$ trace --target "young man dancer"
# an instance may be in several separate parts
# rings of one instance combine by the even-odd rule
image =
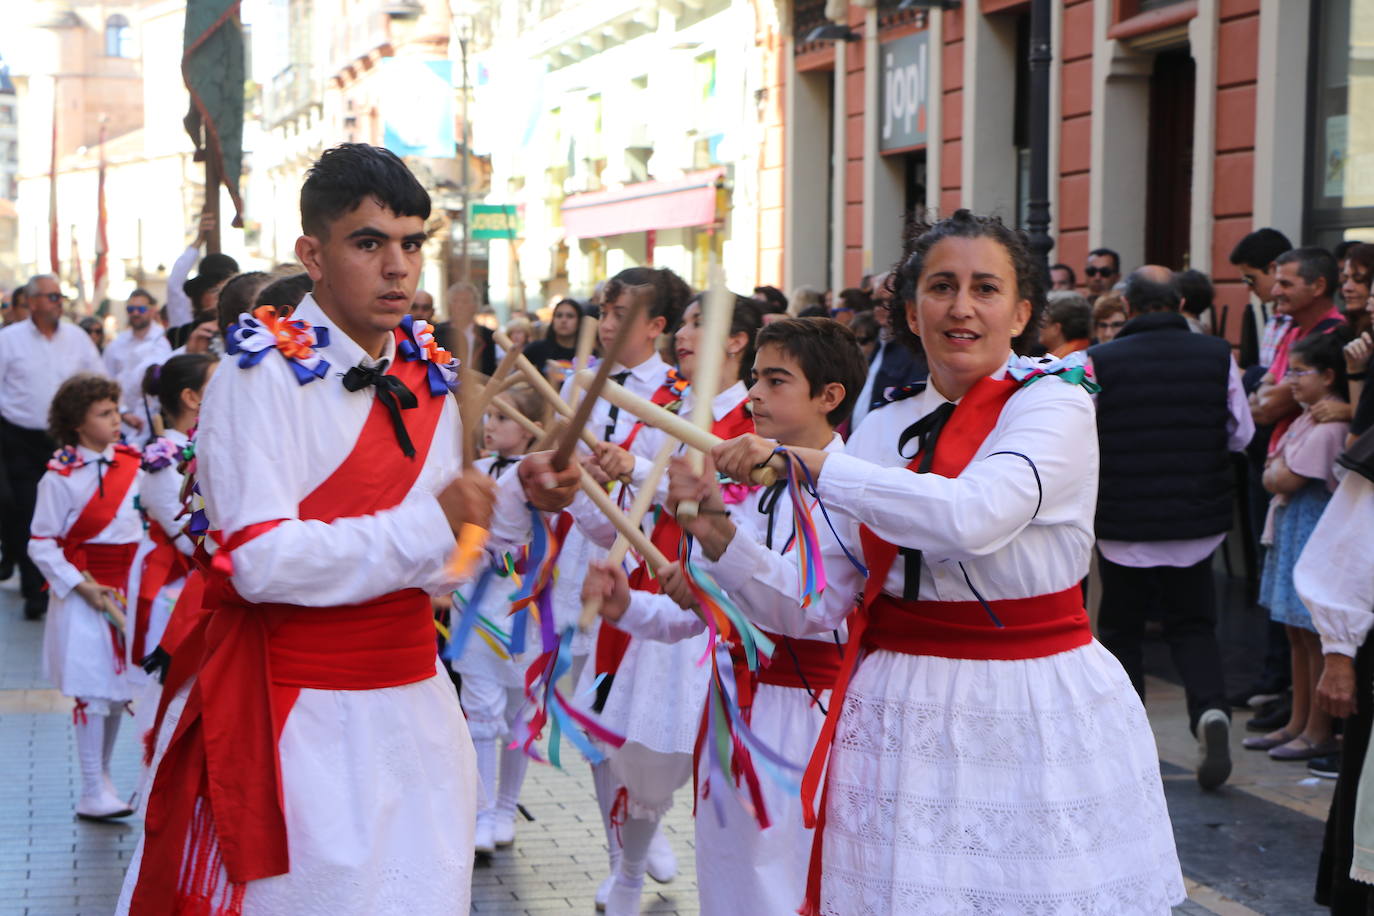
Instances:
[[[522,544],[528,537],[529,503],[556,512],[572,499],[577,469],[555,473],[547,453],[528,456],[518,473],[494,488],[485,473],[460,467],[460,420],[450,389],[453,364],[425,331],[402,325],[418,282],[430,198],[402,162],[386,150],[348,143],[325,152],[308,174],[301,195],[303,233],[295,249],[315,285],[287,322],[262,309],[230,334],[232,354],[207,389],[197,443],[198,477],[217,550],[206,595],[218,597],[201,631],[185,638],[172,662],[198,658],[194,684],[154,779],[144,841],[128,875],[120,912],[160,914],[188,908],[218,916],[313,912],[340,914],[447,914],[468,909],[477,788],[472,746],[448,676],[437,665],[430,595],[451,590],[455,535],[465,524],[491,528],[491,546]]]
[[[789,318],[766,325],[758,334],[750,401],[757,433],[785,445],[840,451],[844,445],[833,429],[847,418],[865,381],[866,364],[852,331],[828,318]],[[710,804],[698,812],[696,821],[698,886],[703,914],[742,912],[792,916],[803,895],[811,840],[798,796],[766,778],[761,780],[770,826],[760,831],[753,817],[728,792],[723,823]],[[751,718],[750,728],[768,748],[800,764],[810,753],[822,726],[830,687],[842,657],[842,631],[798,639],[769,634],[776,646],[770,664],[752,676],[739,656],[734,667],[738,704]],[[682,499],[697,498],[705,511],[685,527],[699,543],[698,562],[710,572],[723,552],[748,555],[734,564],[796,585],[796,562],[792,504],[781,484],[755,491],[727,514],[714,473],[696,475],[684,459],[673,464],[667,503],[672,506]],[[603,594],[602,614],[636,637],[669,641],[685,639],[705,629],[699,617],[664,595],[629,590],[624,572],[597,564],[587,576],[586,590]]]

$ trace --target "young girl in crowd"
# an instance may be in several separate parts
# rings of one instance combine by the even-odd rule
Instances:
[[[73,715],[81,777],[81,794],[75,810],[78,817],[99,820],[129,816],[133,808],[118,794],[110,775],[110,762],[125,705],[133,697],[127,680],[122,618],[130,569],[142,535],[142,522],[134,503],[141,474],[138,450],[120,443],[119,385],[108,378],[82,372],[68,379],[57,391],[49,411],[50,434],[63,446],[56,452],[39,484],[28,552],[49,583],[50,593],[43,648],[45,674],[62,693],[77,700]]]
[[[514,843],[517,803],[529,760],[521,747],[504,748],[520,719],[528,719],[529,713],[523,694],[525,671],[539,650],[538,633],[532,624],[527,626],[526,651],[513,659],[505,645],[497,649],[498,635],[480,621],[468,636],[461,655],[451,666],[461,677],[460,698],[474,746],[484,799],[477,815],[475,850],[487,854]],[[483,417],[483,447],[490,455],[476,461],[476,467],[497,479],[512,471],[534,443],[534,437],[493,407]],[[476,611],[499,631],[499,636],[508,641],[511,631],[509,614],[512,580],[500,576],[490,579]],[[531,388],[521,385],[507,390],[501,395],[525,416],[538,421],[545,407],[541,397]],[[456,628],[463,612],[455,599],[449,625]],[[491,557],[491,562],[499,574],[506,571],[505,557]],[[464,598],[473,597],[470,585]]]
[[[126,629],[128,676],[141,694],[135,708],[135,722],[140,736],[152,726],[160,689],[160,680],[142,670],[147,659],[150,671],[157,667],[156,651],[185,580],[196,545],[183,533],[182,500],[184,454],[197,421],[206,384],[218,363],[207,354],[182,354],[145,371],[142,393],[158,402],[165,431],[144,450],[142,465],[144,473],[138,491],[139,505],[147,521],[147,532],[135,558],[129,583],[130,607]]]
[[[1336,484],[1333,470],[1336,457],[1342,450],[1349,423],[1315,421],[1312,408],[1325,401],[1345,399],[1347,386],[1341,334],[1316,334],[1294,343],[1285,378],[1302,410],[1266,462],[1262,485],[1272,496],[1264,540],[1269,545],[1261,582],[1260,604],[1270,610],[1272,619],[1285,625],[1291,646],[1293,694],[1292,712],[1288,724],[1273,732],[1244,740],[1245,748],[1268,751],[1277,760],[1304,760],[1336,751],[1329,715],[1316,703],[1316,686],[1323,668],[1322,648],[1309,611],[1294,588],[1293,569]]]

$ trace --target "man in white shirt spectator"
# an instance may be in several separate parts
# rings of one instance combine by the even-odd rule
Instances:
[[[63,297],[56,277],[39,274],[25,285],[31,317],[0,332],[0,445],[11,490],[11,503],[4,508],[0,532],[4,540],[6,556],[19,567],[26,619],[39,619],[46,608],[43,576],[28,557],[27,545],[38,483],[56,446],[47,434],[49,406],[60,384],[79,371],[107,374],[99,353],[88,335],[76,325],[62,319]]]
[[[128,328],[115,337],[106,348],[103,357],[108,374],[120,384],[122,431],[126,441],[140,446],[149,440],[151,432],[143,395],[141,369],[151,362],[163,362],[172,351],[163,329],[153,319],[153,310],[157,303],[149,292],[140,288],[132,292],[127,301]]]

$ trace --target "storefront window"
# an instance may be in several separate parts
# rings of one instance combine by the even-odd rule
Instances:
[[[1307,238],[1314,243],[1329,246],[1349,237],[1374,242],[1374,23],[1374,0],[1329,0],[1314,5],[1307,192]]]

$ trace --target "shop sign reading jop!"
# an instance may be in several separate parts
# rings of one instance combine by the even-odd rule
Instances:
[[[926,131],[928,72],[928,48],[927,33],[922,31],[882,44],[880,48],[880,108],[882,113],[878,148],[883,151],[896,150],[922,145],[927,142]]]

